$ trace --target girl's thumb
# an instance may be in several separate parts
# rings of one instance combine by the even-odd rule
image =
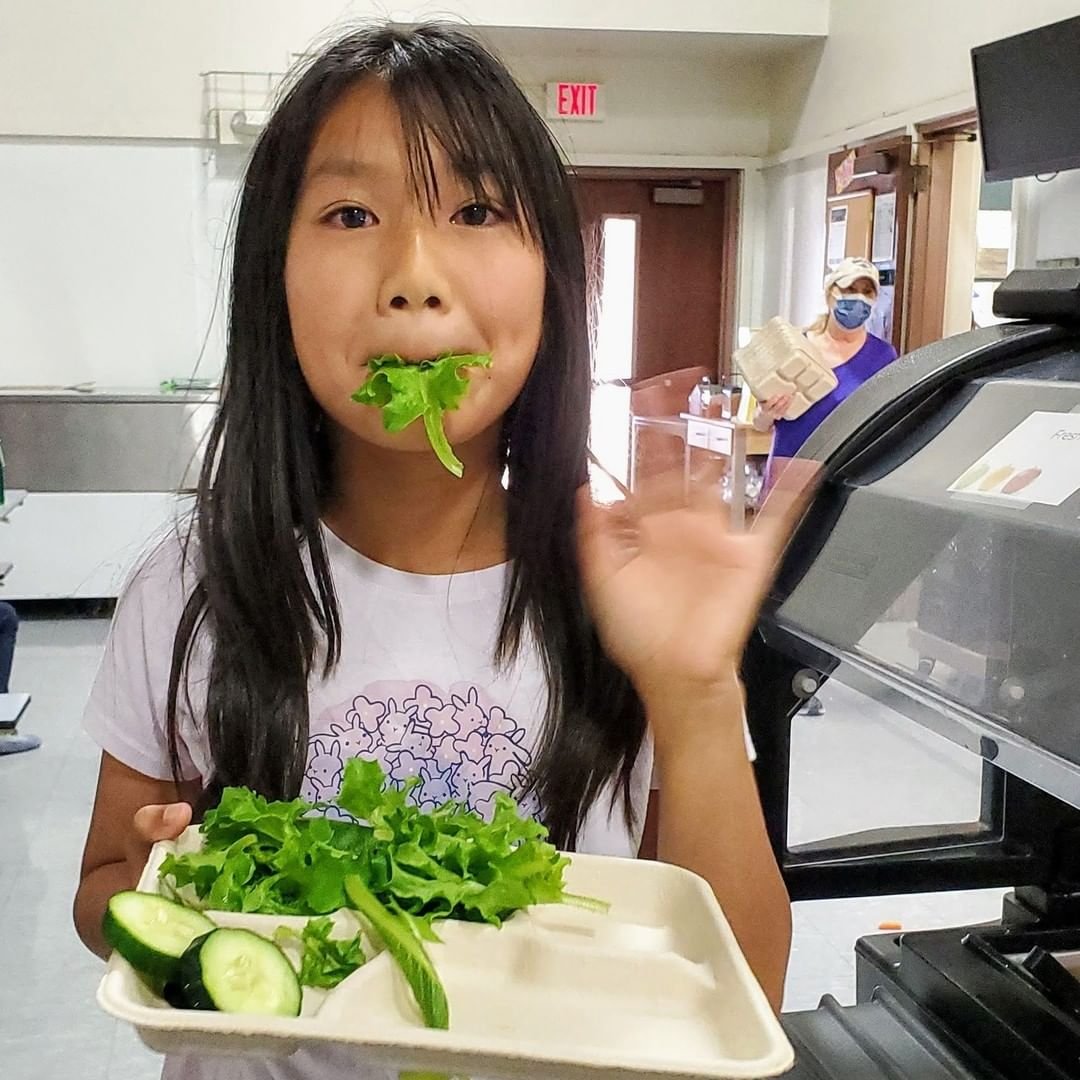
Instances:
[[[135,815],[136,830],[144,840],[151,842],[175,838],[189,823],[191,816],[191,807],[185,803],[175,803],[164,805],[151,805],[142,807]]]
[[[162,818],[164,825],[171,830],[183,830],[191,820],[191,809],[187,803],[175,803],[165,806]]]

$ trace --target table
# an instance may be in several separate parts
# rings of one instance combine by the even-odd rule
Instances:
[[[637,454],[639,433],[645,429],[667,433],[682,439],[684,446],[684,464],[683,469],[684,489],[689,492],[692,452],[697,447],[730,458],[732,474],[732,527],[739,531],[744,527],[746,506],[745,467],[748,456],[768,455],[771,448],[772,433],[758,431],[750,424],[731,418],[709,418],[683,413],[676,416],[647,416],[631,415],[631,425],[628,475],[630,490],[634,490],[637,477]]]

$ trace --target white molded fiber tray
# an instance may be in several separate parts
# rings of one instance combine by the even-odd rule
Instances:
[[[804,333],[776,316],[753,336],[748,344],[734,353],[733,360],[758,402],[764,402],[782,395],[790,395],[792,399],[783,419],[794,420],[837,387],[839,380]]]
[[[680,868],[654,862],[576,855],[565,873],[568,891],[609,901],[612,909],[603,915],[563,905],[539,906],[518,914],[501,928],[450,920],[436,924],[443,943],[426,946],[450,999],[450,1031],[425,1029],[404,979],[388,953],[378,955],[329,992],[305,988],[302,1015],[296,1018],[264,1017],[174,1009],[151,993],[124,960],[114,953],[98,991],[98,1002],[109,1014],[133,1024],[149,1048],[164,1053],[287,1055],[304,1043],[350,1044],[366,1066],[527,1080],[597,1080],[627,1076],[665,1078],[751,1078],[775,1076],[792,1067],[793,1051],[751,972],[712,893],[702,879]],[[156,844],[139,884],[141,891],[159,892],[158,869],[167,852],[197,850],[202,838],[192,827],[177,842]],[[280,925],[303,926],[303,917],[209,913],[221,925],[246,927],[269,936]],[[334,918],[355,924],[351,912],[341,911]]]

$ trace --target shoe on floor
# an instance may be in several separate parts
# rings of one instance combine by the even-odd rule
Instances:
[[[15,732],[0,734],[0,756],[25,752],[38,748],[41,744],[41,738],[35,735],[23,734]]]

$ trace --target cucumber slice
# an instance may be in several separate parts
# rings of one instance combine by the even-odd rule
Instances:
[[[103,933],[106,941],[143,976],[157,984],[170,980],[178,973],[181,957],[194,939],[206,934],[215,928],[213,922],[203,914],[155,894],[123,890],[108,901],[103,921]]]
[[[259,1015],[298,1016],[301,1008],[302,992],[298,977],[287,957],[277,945],[249,930],[228,928],[216,929],[192,942],[181,960],[179,978],[180,992],[190,1008]]]

